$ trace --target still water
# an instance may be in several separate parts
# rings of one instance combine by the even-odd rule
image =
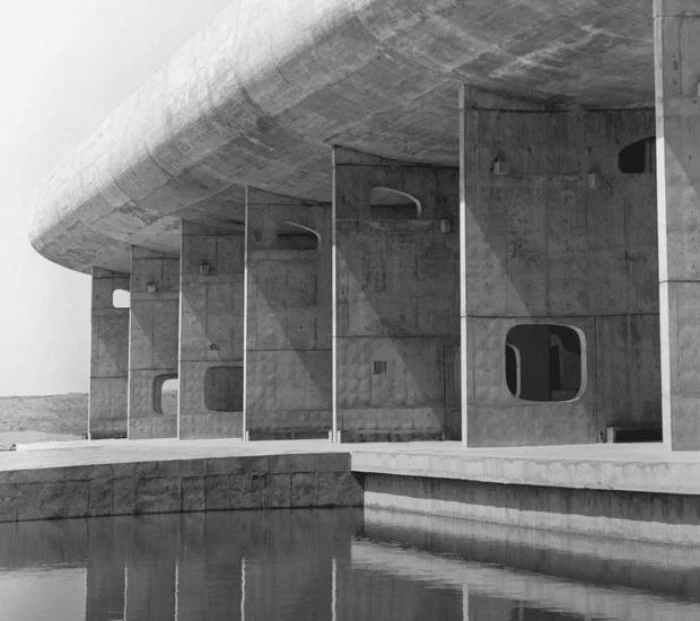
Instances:
[[[399,621],[507,621],[700,620],[700,550],[577,537],[464,522],[368,510],[295,510],[231,512],[50,521],[0,525],[0,619],[10,621],[256,621],[260,620]]]

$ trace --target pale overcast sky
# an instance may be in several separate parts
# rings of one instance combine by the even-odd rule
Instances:
[[[0,241],[0,395],[24,395],[87,391],[89,374],[90,278],[49,263],[29,246],[26,230],[32,194],[36,186],[60,158],[66,157],[124,99],[161,66],[190,37],[234,0],[0,0],[0,182],[2,187]]]

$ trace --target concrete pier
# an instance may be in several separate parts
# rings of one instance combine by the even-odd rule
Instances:
[[[697,450],[700,446],[700,430],[698,377],[700,373],[700,357],[697,346],[700,341],[700,257],[696,232],[700,223],[697,207],[700,178],[696,163],[700,151],[697,126],[700,118],[700,106],[698,101],[699,59],[693,38],[700,28],[700,3],[693,1],[685,3],[662,0],[654,2],[654,26],[656,85],[656,105],[658,181],[659,291],[661,310],[661,365],[664,438],[668,447],[674,450]]]
[[[311,204],[249,188],[246,195],[246,400],[245,409],[246,431],[251,439],[298,438],[327,437],[332,425],[331,325],[332,321],[331,270],[331,213],[328,205]]]
[[[94,268],[92,275],[92,299],[90,375],[88,433],[91,439],[127,436],[128,387],[129,373],[129,305],[130,275]],[[117,297],[120,293],[124,295],[120,303]],[[121,304],[118,308],[115,303]]]
[[[334,409],[335,429],[342,441],[398,439],[402,440],[459,438],[459,369],[458,194],[457,169],[425,166],[387,160],[337,148],[334,152],[334,192],[333,215],[334,239],[334,325],[333,339],[335,395]]]
[[[179,369],[178,438],[242,437],[243,412],[244,282],[244,232],[242,224],[232,223],[212,228],[183,221],[182,226],[182,245],[180,269]]]
[[[134,246],[132,253],[130,333],[129,362],[129,394],[128,431],[130,439],[172,437],[177,437],[177,410],[167,411],[164,407],[167,402],[164,393],[165,383],[178,378],[179,275],[179,258]]]

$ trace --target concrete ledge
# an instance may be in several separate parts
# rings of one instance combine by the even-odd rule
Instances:
[[[62,442],[40,445],[18,445],[16,452],[0,453],[0,521],[51,518],[257,508],[361,506],[435,516],[455,517],[499,524],[662,543],[695,544],[700,540],[700,453],[670,453],[660,445],[599,445],[568,447],[519,447],[491,449],[464,449],[456,442],[385,443],[340,445],[321,440],[243,442],[234,439],[181,441],[165,439],[136,441],[114,440]]]
[[[15,453],[17,463],[34,461],[34,467],[8,468],[8,463],[0,464],[0,522],[78,517],[242,509],[265,509],[299,507],[345,507],[362,505],[362,487],[356,476],[350,473],[350,454],[337,452],[284,452],[239,446],[239,455],[202,457],[190,448],[191,457],[164,459],[162,453],[171,443],[145,443],[153,459],[144,458],[136,461],[120,458],[115,449],[122,448],[128,456],[130,447],[114,441],[111,452],[111,463],[99,463],[99,446],[70,451],[60,448]],[[81,462],[77,465],[60,464],[68,458]],[[106,442],[101,445],[102,450],[110,444]]]
[[[516,485],[647,492],[654,493],[700,495],[700,452],[669,452],[660,444],[610,445],[606,444],[540,447],[463,448],[458,442],[427,442],[402,445],[388,444],[358,445],[352,447],[352,468],[354,472],[463,480]]]

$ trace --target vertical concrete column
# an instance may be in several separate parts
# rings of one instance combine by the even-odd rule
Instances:
[[[331,205],[308,205],[290,198],[272,195],[250,188],[247,193],[246,216],[246,428],[251,438],[294,438],[327,437],[332,425],[331,334]]]
[[[178,378],[179,257],[132,246],[130,345],[129,361],[129,439],[177,437],[177,408],[165,409],[166,401],[162,399],[162,388],[165,381]]]
[[[666,446],[674,450],[700,450],[700,236],[700,166],[700,52],[697,43],[700,32],[700,0],[654,0],[656,87],[659,266],[659,290],[661,310],[661,363],[664,440]]]
[[[214,228],[183,221],[182,228],[180,318],[179,395],[179,438],[241,437],[242,433],[243,401],[244,289],[244,226],[242,222],[218,225]]]
[[[463,442],[471,446],[564,444],[601,442],[607,426],[661,426],[656,252],[655,176],[651,161],[645,161],[648,140],[655,130],[652,110],[573,112],[478,108],[465,88],[461,104],[461,281]],[[634,154],[634,166],[626,163],[624,151],[629,148]]]
[[[117,273],[99,268],[93,268],[92,279],[91,361],[88,427],[90,439],[127,437],[128,367],[129,337],[129,307],[115,307],[115,291],[129,292],[130,278],[128,274]]]
[[[459,436],[459,374],[458,169],[390,161],[338,148],[334,152],[333,235],[333,303],[334,407],[335,425],[342,441],[432,439]]]

